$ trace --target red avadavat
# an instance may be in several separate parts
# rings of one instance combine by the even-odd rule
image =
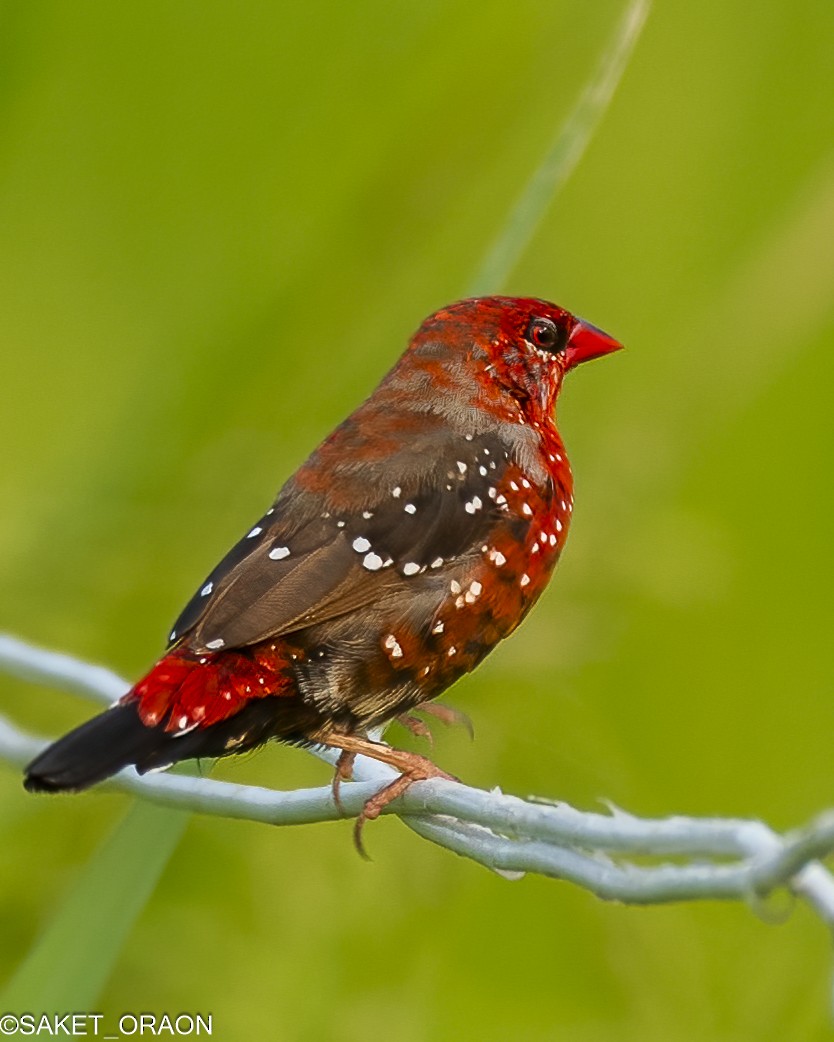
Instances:
[[[572,474],[553,414],[563,377],[575,365],[618,349],[621,344],[561,308],[538,299],[490,297],[459,302],[430,315],[370,398],[329,436],[282,488],[273,505],[207,577],[176,622],[166,655],[114,706],[57,741],[27,766],[25,786],[32,791],[81,790],[132,764],[141,772],[189,758],[222,756],[251,749],[271,739],[303,744],[320,743],[342,751],[337,777],[348,777],[354,756],[360,752],[395,766],[403,776],[367,804],[363,817],[372,817],[414,780],[441,773],[428,759],[367,739],[368,730],[396,718],[418,730],[412,714],[474,668],[494,646],[516,628],[548,583],[567,536],[572,510]]]

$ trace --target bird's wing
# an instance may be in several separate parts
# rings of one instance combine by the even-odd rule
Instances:
[[[449,564],[468,550],[478,552],[504,510],[496,489],[508,458],[496,436],[485,435],[447,447],[440,456],[422,457],[420,469],[398,478],[400,485],[364,487],[359,514],[329,508],[327,494],[303,490],[293,479],[284,487],[271,510],[238,542],[207,578],[176,621],[170,640],[184,640],[196,651],[244,646],[295,631],[374,603],[397,587],[412,583],[420,586],[420,578]]]

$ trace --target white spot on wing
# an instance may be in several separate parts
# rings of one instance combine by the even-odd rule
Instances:
[[[403,657],[403,651],[401,646],[393,634],[389,634],[385,639],[384,644],[385,648],[390,651],[392,658],[399,658]]]

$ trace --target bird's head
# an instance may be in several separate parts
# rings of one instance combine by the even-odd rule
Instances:
[[[548,414],[551,412],[565,374],[579,364],[620,349],[623,345],[599,329],[552,303],[537,298],[483,297],[463,300],[440,310],[425,321],[412,342],[412,352],[428,360],[432,358],[454,371],[462,368],[475,375],[484,392],[497,390]]]

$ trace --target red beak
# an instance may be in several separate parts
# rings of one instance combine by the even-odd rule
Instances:
[[[581,363],[624,348],[622,344],[598,328],[582,320],[577,320],[569,337],[565,351],[568,370]]]

